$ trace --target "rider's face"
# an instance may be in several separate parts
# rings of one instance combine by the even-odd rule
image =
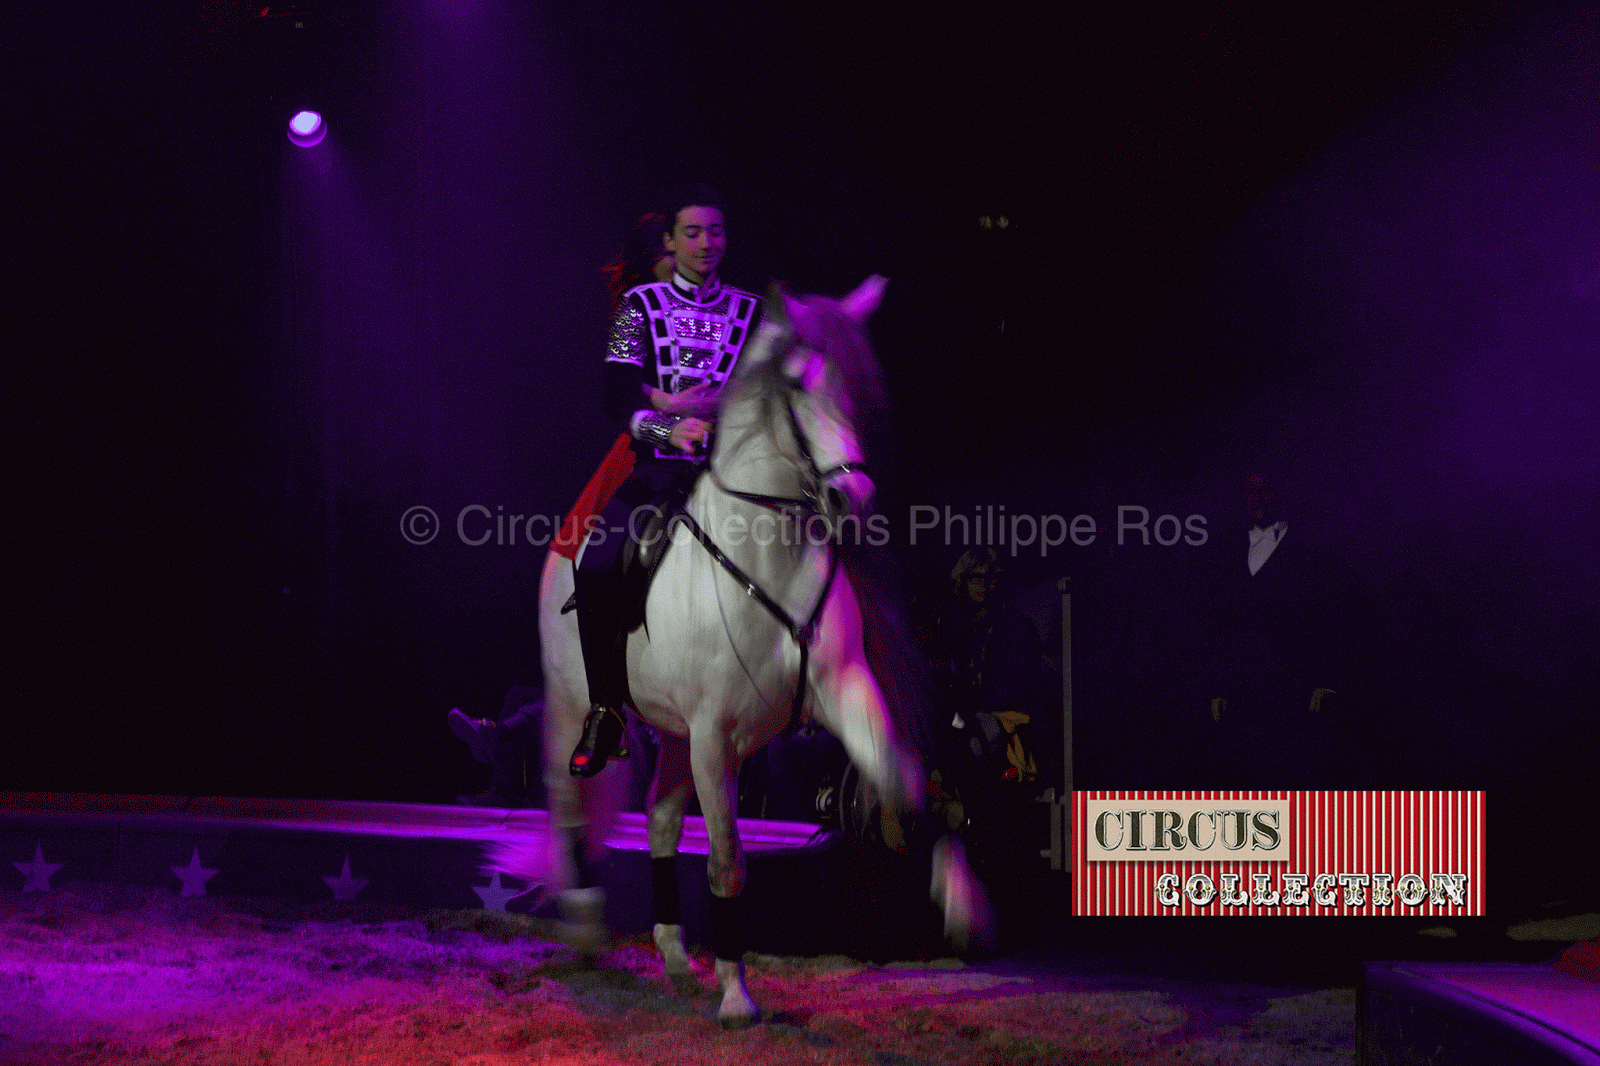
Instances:
[[[665,247],[675,258],[678,271],[688,279],[698,284],[715,275],[726,248],[723,212],[714,207],[688,206],[678,212],[672,232],[665,238]]]

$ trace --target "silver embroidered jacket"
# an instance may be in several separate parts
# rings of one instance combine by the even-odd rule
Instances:
[[[725,384],[758,320],[760,301],[754,294],[716,282],[697,290],[677,275],[669,282],[654,282],[631,289],[621,303],[611,329],[606,358],[606,413],[626,422],[635,439],[655,445],[654,454],[660,458],[685,458],[684,454],[665,447],[665,437],[674,419],[654,413],[642,399],[641,383],[674,394],[707,381],[717,386]]]

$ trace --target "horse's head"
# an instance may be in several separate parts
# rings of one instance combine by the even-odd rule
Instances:
[[[848,516],[865,516],[870,510],[874,485],[865,470],[865,457],[856,420],[882,398],[878,366],[867,341],[865,323],[881,299],[887,280],[873,275],[847,296],[837,300],[811,296],[795,297],[780,291],[769,293],[763,329],[741,361],[735,395],[761,394],[779,449],[795,470],[797,490],[832,523]]]

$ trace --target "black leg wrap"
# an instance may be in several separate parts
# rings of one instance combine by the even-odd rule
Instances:
[[[720,897],[713,894],[710,900],[710,932],[709,941],[716,958],[733,961],[741,961],[744,954],[738,897]]]
[[[584,841],[580,833],[568,831],[568,840],[571,856],[576,873],[578,888],[586,888],[599,887],[600,882],[595,863],[586,862]]]
[[[655,923],[665,925],[682,925],[676,856],[652,858],[652,881]]]

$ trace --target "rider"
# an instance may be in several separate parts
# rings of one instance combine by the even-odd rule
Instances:
[[[569,767],[573,776],[593,777],[618,750],[625,729],[627,619],[616,588],[617,566],[625,539],[639,534],[636,511],[654,504],[674,489],[685,492],[702,463],[712,431],[717,397],[759,321],[760,301],[755,295],[723,284],[717,274],[727,246],[722,198],[705,186],[692,186],[677,196],[661,241],[676,263],[672,279],[639,285],[626,293],[612,323],[604,374],[604,404],[607,415],[626,429],[592,483],[621,482],[608,500],[595,499],[575,509],[565,528],[570,534],[576,520],[589,534],[580,545],[570,536],[575,552],[576,607],[592,707]]]

